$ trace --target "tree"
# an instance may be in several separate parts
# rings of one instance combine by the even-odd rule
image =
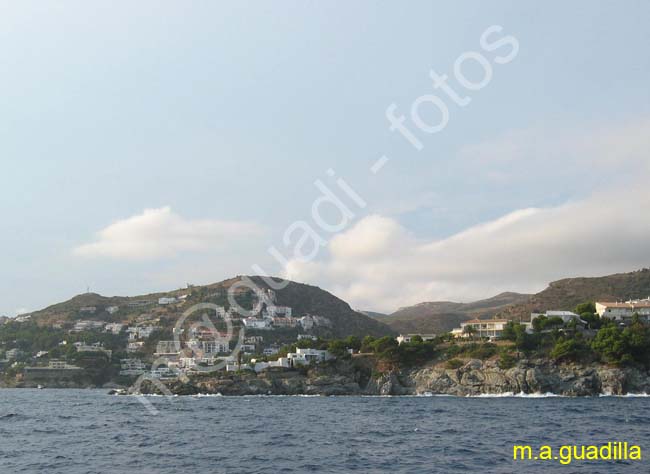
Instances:
[[[329,343],[328,347],[328,351],[333,355],[338,358],[344,357],[348,354],[346,342],[343,340],[334,340]]]
[[[350,336],[344,340],[348,349],[353,349],[358,352],[361,348],[362,344],[362,342],[359,337],[355,336]]]
[[[581,359],[588,355],[590,351],[589,346],[580,338],[563,338],[557,342],[551,351],[550,356],[559,361],[576,361]]]
[[[618,364],[630,361],[625,339],[622,332],[619,328],[612,324],[602,328],[598,332],[591,345],[592,349],[606,361],[611,363]]]
[[[577,314],[581,315],[584,313],[596,314],[596,310],[595,303],[593,302],[588,302],[577,305],[574,311]]]
[[[476,332],[476,330],[473,326],[469,325],[466,325],[463,330],[463,333],[469,336],[470,340],[473,340]]]

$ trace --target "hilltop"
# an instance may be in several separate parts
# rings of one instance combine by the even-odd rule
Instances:
[[[227,292],[232,285],[239,284],[244,277],[238,276],[217,283],[143,295],[126,297],[119,296],[107,297],[92,292],[76,296],[67,301],[52,305],[42,310],[32,313],[32,319],[42,326],[53,325],[66,325],[79,320],[93,320],[105,322],[132,322],[144,316],[158,318],[170,328],[185,310],[195,304],[207,302],[229,308]],[[343,337],[354,335],[362,337],[368,335],[376,336],[393,335],[394,331],[387,326],[359,312],[354,311],[347,303],[328,292],[317,287],[291,281],[285,281],[285,288],[275,291],[277,305],[291,307],[294,318],[307,315],[320,316],[327,323],[318,328],[317,334],[328,337]],[[253,291],[245,287],[238,286],[236,291],[238,303],[245,309],[251,309],[255,298]],[[251,276],[248,278],[262,290],[271,289],[261,277]],[[159,305],[160,298],[177,299],[173,304]]]
[[[461,322],[475,318],[491,317],[496,313],[511,305],[527,302],[532,295],[519,294],[510,292],[501,294],[491,298],[470,303],[444,302],[425,302],[412,306],[401,308],[392,314],[375,319],[389,326],[400,333],[438,333],[447,332],[459,326]]]

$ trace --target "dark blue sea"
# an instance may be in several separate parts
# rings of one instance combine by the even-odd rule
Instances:
[[[512,461],[512,444],[548,445],[555,447],[565,444],[603,444],[609,441],[625,441],[642,446],[644,459],[650,455],[650,398],[569,398],[335,397],[146,397],[151,406],[144,406],[138,397],[109,395],[101,390],[0,390],[0,474],[27,473],[70,474],[93,473],[224,473],[467,473],[650,473],[649,461],[574,461],[568,466],[555,461]]]

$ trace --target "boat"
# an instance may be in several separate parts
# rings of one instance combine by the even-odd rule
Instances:
[[[43,386],[39,384],[38,386],[37,384],[37,389],[41,390],[44,389],[44,386]]]

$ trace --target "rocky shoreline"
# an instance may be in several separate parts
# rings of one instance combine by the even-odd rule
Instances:
[[[214,394],[229,396],[256,395],[286,395],[357,396],[364,395],[387,396],[438,394],[442,395],[463,396],[548,393],[571,397],[650,393],[650,373],[636,368],[620,368],[601,365],[560,365],[547,361],[521,361],[511,369],[500,369],[494,361],[469,360],[459,369],[448,369],[439,365],[405,371],[393,370],[378,372],[367,364],[359,364],[352,361],[341,361],[321,367],[314,367],[304,371],[269,370],[258,374],[250,373],[195,377],[188,382],[172,381],[166,383],[167,388],[175,395]],[[161,393],[154,384],[145,382],[139,390],[144,394]]]

